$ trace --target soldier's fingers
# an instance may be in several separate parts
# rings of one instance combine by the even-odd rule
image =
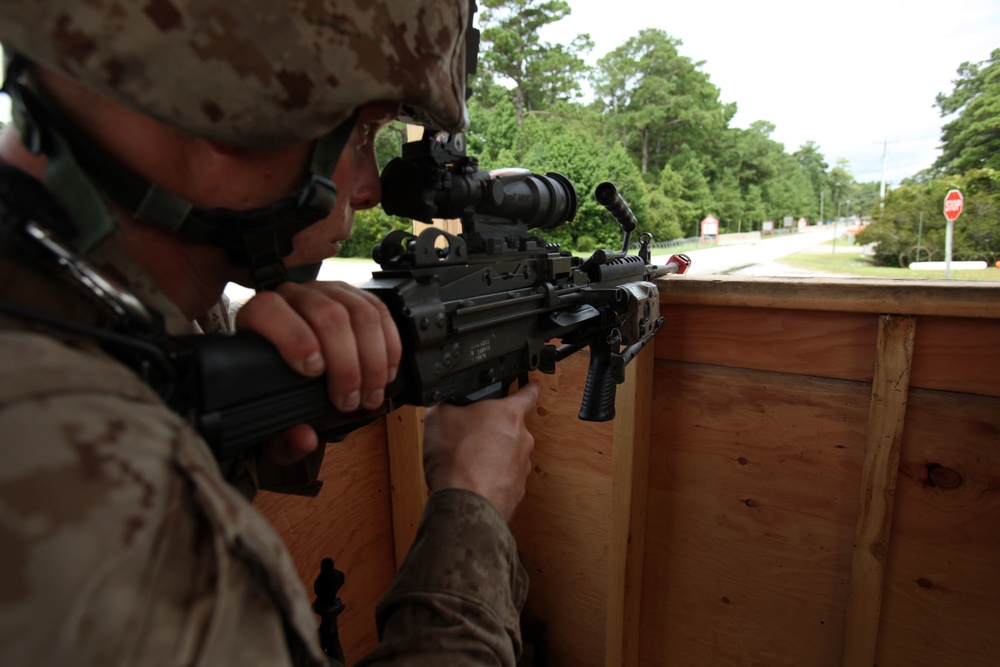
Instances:
[[[328,340],[321,334],[320,339],[326,355],[326,343],[339,350],[347,346],[352,334],[360,372],[359,400],[364,408],[375,409],[383,403],[385,386],[395,378],[402,354],[402,346],[396,326],[387,308],[379,299],[364,291],[343,283],[322,283],[323,292],[346,309],[349,317],[349,328],[342,327]],[[337,372],[327,358],[332,383]]]
[[[315,431],[309,426],[303,424],[289,428],[276,438],[270,441],[264,445],[264,454],[274,464],[280,466],[286,466],[297,462],[315,450],[318,445],[318,437]]]
[[[236,329],[253,331],[266,339],[275,346],[283,359],[293,368],[300,373],[307,376],[318,376],[324,372],[325,365],[320,343],[309,323],[299,315],[289,302],[277,292],[261,292],[249,300],[237,313],[236,322]]]

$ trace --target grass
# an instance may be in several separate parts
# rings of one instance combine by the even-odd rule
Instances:
[[[860,246],[849,245],[842,241],[838,241],[835,254],[832,241],[783,258],[777,261],[792,267],[813,272],[855,277],[924,280],[946,280],[945,271],[916,271],[906,268],[875,266],[869,257],[863,256]],[[988,267],[982,270],[951,270],[951,280],[988,281],[1000,282],[1000,268]]]

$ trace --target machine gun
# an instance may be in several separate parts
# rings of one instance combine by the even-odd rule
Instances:
[[[291,370],[269,343],[257,335],[165,337],[160,316],[68,249],[42,224],[28,219],[12,237],[25,252],[60,267],[59,271],[105,306],[116,325],[115,331],[88,326],[2,300],[0,311],[94,339],[117,358],[137,371],[168,405],[197,427],[218,458],[227,458],[294,425],[308,423],[330,442],[402,405],[464,404],[505,395],[513,382],[526,379],[528,371],[554,372],[557,362],[589,346],[590,364],[579,417],[600,422],[614,418],[615,385],[624,380],[625,366],[663,325],[654,277],[688,270],[690,259],[676,254],[662,267],[650,264],[651,234],[641,233],[638,254],[627,254],[637,220],[612,183],[599,184],[594,196],[616,218],[624,233],[621,250],[598,250],[585,260],[550,244],[533,231],[553,229],[575,218],[578,197],[571,181],[558,173],[539,175],[520,169],[481,171],[475,158],[465,156],[464,136],[426,133],[420,141],[404,145],[402,157],[389,163],[382,174],[385,211],[429,222],[434,218],[458,218],[464,231],[456,235],[432,226],[419,235],[390,231],[372,252],[381,267],[362,288],[386,303],[399,330],[404,347],[402,365],[381,409],[341,414],[329,402],[326,377],[306,378]]]
[[[372,252],[381,267],[362,288],[386,303],[398,327],[404,348],[401,369],[381,410],[338,414],[329,402],[325,378],[306,379],[293,372],[262,339],[252,335],[184,339],[173,356],[182,376],[199,378],[174,395],[173,404],[191,420],[221,458],[298,423],[311,423],[326,439],[334,439],[401,405],[463,404],[505,395],[513,382],[525,379],[530,370],[554,373],[557,361],[589,346],[590,362],[579,418],[602,422],[614,418],[615,385],[624,381],[625,366],[663,325],[656,286],[650,281],[660,275],[686,272],[691,260],[678,254],[661,267],[650,265],[651,234],[641,233],[638,254],[627,254],[637,219],[611,183],[598,185],[595,196],[620,224],[624,234],[621,250],[599,250],[583,260],[536,235],[533,230],[550,230],[576,217],[577,193],[571,181],[560,174],[537,175],[522,169],[480,171],[476,158],[465,156],[465,136],[426,133],[420,141],[404,144],[402,157],[391,161],[383,171],[383,208],[389,213],[428,222],[435,218],[459,218],[463,231],[456,235],[431,227],[416,235],[401,231],[390,231]]]

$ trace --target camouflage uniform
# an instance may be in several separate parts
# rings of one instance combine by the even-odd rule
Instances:
[[[3,435],[0,502],[0,664],[161,665],[325,665],[317,644],[315,616],[281,539],[240,493],[226,483],[205,443],[134,374],[87,340],[56,331],[39,330],[29,322],[0,317],[0,431]],[[526,595],[526,579],[505,521],[486,499],[470,492],[449,489],[431,496],[415,544],[376,613],[381,644],[361,665],[513,665],[520,650],[517,615]],[[28,264],[0,245],[0,297],[91,325],[104,325],[96,308],[58,277]],[[107,273],[118,276],[147,303],[163,311],[171,334],[197,331],[128,257],[106,245],[91,259]],[[223,310],[201,322],[209,328],[229,325]]]
[[[0,664],[282,665],[323,664],[309,603],[281,540],[235,488],[252,491],[256,479],[234,466],[228,483],[202,440],[130,371],[85,339],[0,315],[0,651]],[[4,0],[0,5],[0,41],[9,49],[128,107],[188,133],[231,144],[262,146],[328,137],[363,104],[376,101],[401,102],[412,116],[452,132],[465,127],[466,32],[470,23],[469,0],[151,0],[140,3],[117,0]],[[412,551],[377,611],[381,645],[363,664],[513,664],[520,649],[518,613],[527,589],[508,527],[494,507],[472,492],[449,490],[432,495]],[[94,326],[107,326],[100,311],[56,276],[24,261],[0,241],[0,298]],[[132,261],[106,243],[90,258],[166,317],[170,334],[195,330]],[[61,172],[50,142],[39,141],[49,159],[48,181]],[[89,215],[71,201],[66,204],[80,233]],[[218,309],[208,331],[228,327],[227,315]],[[27,144],[39,136],[21,125]],[[56,196],[65,197],[68,189],[52,185]]]

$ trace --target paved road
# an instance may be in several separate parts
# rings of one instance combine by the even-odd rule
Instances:
[[[691,274],[710,274],[731,273],[735,275],[807,275],[806,272],[795,273],[796,270],[776,263],[775,260],[826,242],[833,238],[834,231],[831,225],[824,227],[811,227],[794,234],[784,235],[747,244],[724,246],[692,251],[686,253],[692,260]],[[653,256],[657,263],[664,263],[669,256]]]
[[[715,247],[686,252],[693,260],[691,274],[709,274],[730,273],[736,275],[787,276],[803,276],[812,274],[776,263],[777,259],[826,242],[833,238],[833,227],[810,227],[803,231],[746,244]],[[354,284],[360,284],[370,279],[372,271],[378,269],[378,265],[369,261],[347,260],[332,260],[323,263],[320,274],[321,280],[339,280]],[[225,291],[232,300],[244,300],[254,293],[250,290],[231,284]],[[654,263],[663,264],[671,254],[653,256]]]

